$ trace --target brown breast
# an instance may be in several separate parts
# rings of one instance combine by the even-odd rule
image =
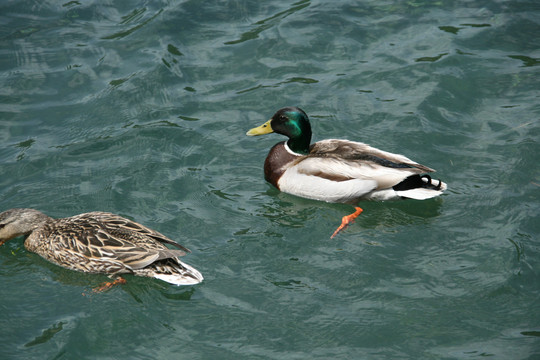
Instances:
[[[288,152],[285,148],[285,141],[278,143],[271,148],[265,161],[264,168],[265,179],[274,186],[279,189],[278,181],[283,174],[287,168],[287,164],[297,159],[300,156],[296,156]]]

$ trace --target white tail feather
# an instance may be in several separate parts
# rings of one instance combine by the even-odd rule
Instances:
[[[399,196],[404,198],[420,200],[423,200],[431,198],[438,196],[442,194],[442,191],[422,188],[419,188],[415,189],[400,191],[396,191],[395,193]]]
[[[168,274],[154,273],[153,277],[175,285],[193,285],[201,282],[205,279],[200,272],[191,266],[184,263],[180,261],[180,265],[184,268],[184,270],[175,274]]]

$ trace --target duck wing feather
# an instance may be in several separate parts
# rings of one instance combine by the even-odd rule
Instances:
[[[141,269],[157,261],[164,259],[178,260],[177,258],[186,254],[184,250],[167,248],[163,243],[170,244],[171,240],[158,233],[139,224],[113,214],[100,213],[87,213],[64,219],[58,219],[44,227],[42,236],[47,239],[49,250],[42,256],[71,268],[78,268],[70,263],[80,262],[79,270],[90,272],[101,272],[107,266],[110,272],[126,272],[122,269]],[[104,262],[110,265],[103,266]]]
[[[416,173],[435,172],[435,170],[414,161],[403,155],[387,152],[370,146],[364,143],[338,139],[328,139],[311,144],[309,157],[331,158],[362,163],[371,163],[375,165],[398,169],[413,169]]]
[[[88,212],[90,213],[81,214],[71,218],[90,219],[94,219],[100,221],[103,228],[109,231],[117,231],[124,230],[130,233],[136,233],[153,239],[161,243],[171,245],[188,253],[192,251],[164,235],[141,224],[112,213],[104,212]]]

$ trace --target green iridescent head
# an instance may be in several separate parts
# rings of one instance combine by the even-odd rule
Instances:
[[[287,136],[289,139],[286,143],[292,151],[302,154],[307,154],[309,151],[309,147],[312,135],[311,128],[307,114],[299,108],[295,107],[286,107],[277,111],[272,118],[262,125],[252,129],[247,132],[247,135],[252,136],[261,135],[274,132]]]

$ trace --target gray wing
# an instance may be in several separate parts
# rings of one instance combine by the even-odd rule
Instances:
[[[331,158],[335,161],[343,160],[349,162],[355,162],[370,163],[377,166],[398,169],[407,169],[416,173],[434,172],[435,170],[414,161],[402,155],[379,150],[364,143],[335,139],[330,139],[317,142],[311,145],[309,157]]]

